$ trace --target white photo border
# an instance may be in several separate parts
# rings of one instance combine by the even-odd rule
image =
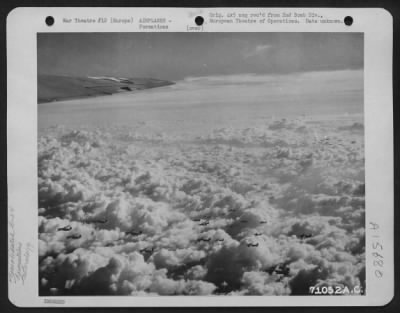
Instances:
[[[393,19],[388,11],[377,8],[176,8],[16,8],[10,12],[7,18],[7,146],[8,168],[8,218],[9,300],[18,307],[195,307],[206,307],[227,306],[231,307],[278,306],[381,306],[390,302],[394,295],[394,221],[393,126],[392,63]],[[360,32],[364,34],[364,92],[366,203],[366,294],[354,296],[268,296],[135,296],[60,296],[48,298],[39,296],[38,267],[38,239],[37,140],[37,33],[48,32],[140,32],[137,24],[88,24],[62,23],[62,18],[98,18],[105,15],[120,17],[166,17],[170,20],[168,32],[196,32],[188,27],[198,15],[204,16],[206,22],[200,31],[209,32]],[[209,24],[206,19],[210,12],[257,12],[261,10],[271,12],[314,12],[333,19],[342,19],[350,14],[355,22],[350,28],[343,23],[331,24],[261,24]],[[13,270],[15,254],[21,252],[24,266],[17,276]],[[378,268],[374,262],[374,252],[378,252],[384,256],[384,268]],[[44,21],[46,16],[54,16],[55,24],[49,28]],[[377,273],[378,269],[382,271],[382,278]]]

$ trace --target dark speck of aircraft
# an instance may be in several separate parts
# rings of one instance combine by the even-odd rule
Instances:
[[[262,224],[266,224],[268,222],[265,220],[263,220],[258,223]]]
[[[67,226],[58,228],[57,231],[69,231],[73,228],[69,225]]]
[[[79,239],[83,236],[80,234],[73,234],[66,237],[68,239]]]
[[[196,241],[201,242],[202,241],[207,242],[211,241],[211,238],[200,238]]]
[[[134,230],[126,232],[127,235],[138,236],[142,234],[144,232],[140,231],[132,231]]]
[[[255,235],[253,236],[261,236],[263,234],[258,232],[253,234]]]
[[[198,225],[202,226],[205,226],[209,224],[209,222],[207,221],[203,221],[205,222],[202,222]]]
[[[256,243],[252,244],[254,243],[249,243],[248,242],[247,247],[258,247],[259,245],[259,243]]]
[[[154,251],[154,247],[150,248],[148,248],[140,249],[139,252],[142,253],[152,253]]]
[[[312,234],[301,234],[297,236],[298,238],[303,239],[311,238],[312,236]]]

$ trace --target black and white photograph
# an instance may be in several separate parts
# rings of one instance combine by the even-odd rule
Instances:
[[[39,296],[175,296],[275,296],[332,294],[346,296],[365,295],[366,267],[365,242],[364,67],[364,33],[273,32],[187,33],[130,33],[37,33],[38,171],[38,274]]]

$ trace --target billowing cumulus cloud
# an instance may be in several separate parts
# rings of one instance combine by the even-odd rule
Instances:
[[[183,134],[176,136],[141,130],[141,125],[87,129],[51,128],[41,134],[38,146],[39,184],[39,245],[40,295],[77,295],[81,294],[114,295],[289,295],[309,294],[309,286],[365,286],[365,189],[364,178],[363,125],[351,116],[341,121],[294,119],[267,119],[250,127],[223,127],[195,137]]]

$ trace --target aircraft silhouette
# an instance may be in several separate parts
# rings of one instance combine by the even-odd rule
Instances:
[[[140,253],[152,253],[154,251],[154,247],[150,248],[144,248],[139,250]]]
[[[83,236],[80,234],[73,234],[66,237],[68,239],[79,239]]]
[[[69,225],[67,226],[58,228],[57,231],[69,231],[73,228]]]
[[[249,244],[248,242],[247,247],[258,247],[259,245],[259,243],[254,243],[256,244],[250,243]]]
[[[202,241],[207,242],[211,241],[211,238],[200,238],[196,241],[201,242]]]
[[[303,240],[304,239],[311,238],[312,236],[313,235],[309,233],[307,234],[303,234],[305,233],[298,235],[297,237]]]
[[[144,232],[140,231],[136,231],[133,230],[126,232],[127,235],[138,236],[142,234]]]
[[[207,221],[205,221],[199,224],[201,226],[205,226],[209,224],[209,222]]]

